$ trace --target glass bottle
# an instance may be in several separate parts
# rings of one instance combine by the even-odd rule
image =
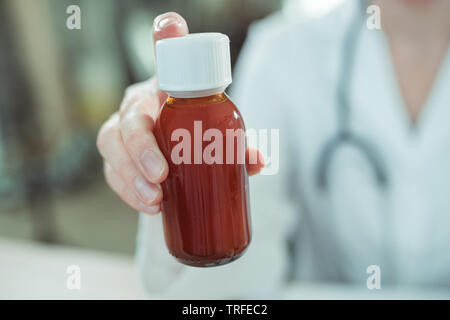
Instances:
[[[237,108],[223,91],[231,82],[231,73],[228,36],[217,33],[203,33],[161,40],[156,45],[156,49],[159,87],[170,95],[162,107],[154,131],[159,146],[169,164],[169,176],[161,185],[163,192],[162,210],[165,240],[170,253],[180,262],[191,266],[204,267],[222,265],[240,257],[249,245],[251,238],[251,230],[249,212],[248,179],[245,163],[245,128],[243,120]]]

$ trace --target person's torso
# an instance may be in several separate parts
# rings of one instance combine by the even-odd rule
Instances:
[[[377,182],[373,166],[359,144],[341,143],[331,154],[327,169],[328,188],[318,188],[318,167],[326,145],[338,133],[339,117],[337,92],[342,55],[349,53],[342,50],[342,40],[350,23],[338,21],[348,13],[335,13],[311,27],[306,27],[298,33],[313,32],[310,36],[298,39],[314,39],[308,43],[298,42],[298,55],[293,54],[291,60],[280,59],[279,78],[290,79],[290,87],[283,92],[284,112],[291,123],[280,143],[289,143],[295,155],[292,171],[298,182],[298,200],[303,216],[298,230],[296,263],[297,276],[301,279],[355,282],[365,286],[367,266],[376,265],[381,268],[383,281],[389,283],[443,285],[450,284],[450,215],[450,109],[450,54],[448,54],[417,124],[413,128],[398,89],[387,46],[382,31],[363,28],[359,37],[351,78],[349,132],[380,156],[383,171],[387,177],[387,184],[381,187]]]

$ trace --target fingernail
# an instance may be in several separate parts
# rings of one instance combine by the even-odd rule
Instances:
[[[160,178],[164,169],[164,165],[163,160],[161,155],[153,150],[149,149],[144,152],[141,157],[141,163],[143,167],[146,171],[150,178],[156,180]]]
[[[177,16],[169,15],[164,17],[161,17],[157,22],[156,27],[156,31],[158,31],[168,26],[169,25],[173,25],[180,24],[181,22],[181,21]]]
[[[155,186],[150,185],[143,177],[140,176],[135,179],[135,186],[138,193],[141,199],[145,201],[147,203],[151,203],[155,200],[158,195],[159,189]]]

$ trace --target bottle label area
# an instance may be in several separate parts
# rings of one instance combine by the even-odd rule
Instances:
[[[193,130],[193,136],[188,129],[182,128],[175,129],[171,135],[171,140],[174,144],[170,152],[171,161],[175,164],[245,164],[246,134],[243,129],[230,129],[220,130],[216,128],[210,128],[203,131],[202,121],[194,121]],[[252,159],[254,162],[256,164],[257,159]]]

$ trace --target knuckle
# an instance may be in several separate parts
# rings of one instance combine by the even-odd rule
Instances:
[[[104,143],[104,137],[105,133],[104,130],[101,129],[98,134],[97,136],[96,143],[97,148],[100,152],[101,153],[103,149]]]
[[[114,173],[112,167],[105,162],[104,161],[103,170],[104,174],[106,182],[107,182],[109,186],[113,189],[116,189],[112,186],[114,185],[113,181],[113,177]]]
[[[147,92],[143,89],[145,86],[145,82],[143,83],[139,83],[133,84],[126,88],[124,93],[124,97],[121,104],[120,108],[120,112],[121,116],[124,116],[133,105],[136,105],[138,101],[143,100],[144,98],[148,96],[148,92]]]
[[[135,96],[128,98],[122,103],[120,108],[119,113],[121,119],[125,117],[129,112],[131,108],[132,105],[137,101],[137,97],[133,97]]]
[[[138,98],[135,87],[132,87],[135,85],[132,85],[125,89],[124,96],[122,100],[122,102],[119,109],[121,115],[128,110],[129,106],[133,104]]]
[[[142,133],[139,129],[133,128],[134,129],[129,129],[127,133],[123,136],[125,146],[128,148],[135,148],[139,147],[142,143],[143,138]]]
[[[140,85],[140,83],[136,83],[129,85],[125,90],[125,96],[129,95],[133,95],[139,87]]]
[[[131,117],[141,116],[146,114],[153,109],[154,100],[152,96],[135,95],[127,101],[120,110],[120,118],[125,119]]]
[[[122,177],[123,180],[129,184],[131,184],[134,180],[137,174],[136,173],[136,169],[133,164],[127,161],[122,161],[119,165],[117,169],[118,174]]]
[[[143,145],[149,144],[149,138],[151,139],[153,135],[152,131],[153,127],[153,123],[151,118],[147,115],[130,114],[120,122],[120,127],[124,144],[128,147],[140,147]]]
[[[107,183],[112,190],[119,195],[124,192],[123,182],[120,180],[112,167],[106,163],[104,165],[104,171],[105,179]]]
[[[96,145],[99,151],[102,152],[107,144],[109,143],[118,130],[118,126],[119,122],[118,123],[117,113],[115,113],[102,125],[98,133],[96,141]]]

